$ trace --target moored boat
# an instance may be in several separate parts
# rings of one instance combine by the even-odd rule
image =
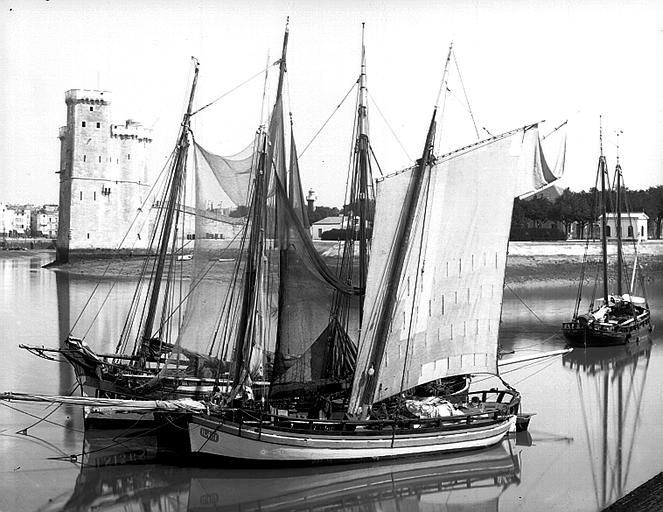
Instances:
[[[630,286],[625,294],[624,283],[625,264],[623,256],[622,223],[622,210],[624,201],[622,197],[623,181],[622,171],[618,154],[614,177],[615,195],[615,209],[616,253],[614,259],[608,256],[608,186],[609,180],[607,164],[601,145],[601,152],[598,165],[597,178],[601,184],[599,203],[600,207],[601,263],[601,278],[598,272],[594,288],[602,281],[602,297],[598,299],[590,299],[588,311],[580,314],[580,304],[583,296],[584,278],[586,271],[587,257],[584,258],[574,313],[572,321],[562,323],[562,332],[572,346],[587,347],[614,346],[643,341],[648,338],[653,329],[648,302],[646,296],[642,271],[638,275],[637,244],[633,239],[635,255]],[[609,267],[611,260],[615,262],[614,289],[610,290]],[[643,296],[634,295],[638,281]],[[630,225],[629,233],[633,234],[633,229]],[[587,245],[591,235],[588,231]]]
[[[350,188],[355,195],[346,200],[357,228],[350,229],[360,246],[358,266],[343,258],[335,277],[311,255],[302,227],[296,154],[292,143],[289,189],[285,185],[284,157],[277,152],[283,138],[280,85],[268,130],[261,145],[267,149],[255,171],[248,224],[241,312],[233,331],[233,391],[219,403],[209,403],[209,412],[191,416],[189,432],[192,453],[253,462],[335,462],[399,457],[469,450],[494,445],[515,429],[521,395],[498,376],[497,345],[509,230],[514,197],[547,185],[560,175],[545,162],[536,125],[529,125],[437,157],[434,152],[438,110],[435,106],[421,157],[412,167],[377,180],[374,215],[367,215],[372,184],[367,173],[370,151],[367,128],[365,54],[362,40],[362,62],[358,85],[357,134]],[[264,346],[269,346],[271,336],[275,336],[274,362],[265,399],[257,402],[246,390],[251,387]],[[480,374],[496,375],[498,387],[466,392],[456,396],[437,392],[444,380]],[[278,270],[277,332],[265,328],[265,304],[268,300],[270,243]],[[331,297],[331,313],[310,304],[313,297]],[[278,84],[283,84],[288,36],[286,28]],[[318,394],[312,407],[303,407],[302,395]],[[354,237],[348,237],[342,254],[353,254]],[[345,321],[355,310],[359,325]],[[446,90],[447,65],[440,90]]]

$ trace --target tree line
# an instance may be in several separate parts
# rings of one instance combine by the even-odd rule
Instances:
[[[512,220],[512,235],[533,226],[537,229],[544,230],[557,229],[545,227],[546,223],[560,223],[564,228],[563,233],[564,237],[570,232],[572,223],[578,223],[578,232],[582,233],[587,229],[591,229],[600,216],[599,207],[599,194],[595,188],[586,191],[574,192],[567,188],[563,192],[560,197],[552,201],[544,197],[537,196],[523,200],[515,199]],[[663,221],[663,185],[642,190],[631,190],[627,189],[622,192],[622,212],[645,212],[649,218],[650,233],[653,233],[654,238],[660,239]],[[615,193],[610,193],[607,208],[608,212],[616,211]],[[552,236],[547,238],[557,238]]]

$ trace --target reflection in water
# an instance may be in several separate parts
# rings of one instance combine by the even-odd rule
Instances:
[[[520,465],[518,456],[513,453],[511,442],[507,440],[492,448],[454,456],[411,459],[407,461],[312,467],[261,469],[207,469],[143,463],[163,454],[157,453],[156,438],[145,435],[131,438],[107,431],[90,431],[86,433],[84,463],[72,494],[64,504],[55,505],[49,510],[86,511],[194,511],[229,510],[255,511],[302,510],[361,510],[498,511],[500,495],[509,487],[520,483]]]
[[[651,353],[651,342],[614,347],[576,349],[562,359],[564,366],[575,371],[584,423],[595,495],[596,504],[601,510],[624,495],[627,483],[639,422],[641,404]]]

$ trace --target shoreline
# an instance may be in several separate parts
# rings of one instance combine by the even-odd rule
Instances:
[[[510,242],[505,279],[506,284],[527,287],[534,285],[577,283],[585,253],[586,241],[565,241],[563,242]],[[142,255],[121,255],[96,252],[84,254],[73,255],[71,262],[63,264],[52,262],[45,264],[43,268],[68,274],[73,278],[90,279],[134,279],[140,275],[144,261]],[[640,245],[638,259],[641,268],[650,279],[656,274],[663,273],[663,240],[650,240]],[[49,254],[55,260],[55,250],[36,250],[0,251],[0,258],[22,258]],[[234,266],[234,258],[225,258],[213,263],[215,275],[222,280],[228,276]],[[587,259],[591,262],[597,262],[601,251],[599,242],[591,242],[587,248]],[[336,244],[332,242],[316,242],[316,247],[324,255],[334,254]],[[190,278],[194,265],[190,260],[182,262],[183,278]],[[633,259],[633,247],[625,247],[625,260],[629,266]],[[609,254],[615,254],[615,245],[610,243]]]

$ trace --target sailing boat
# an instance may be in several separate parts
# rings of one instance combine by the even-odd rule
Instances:
[[[188,428],[192,452],[248,461],[309,462],[349,461],[441,453],[485,447],[499,443],[515,426],[521,395],[509,385],[469,392],[464,403],[453,403],[436,393],[436,385],[448,378],[484,373],[497,375],[497,341],[513,198],[546,185],[558,177],[546,164],[535,123],[437,157],[433,153],[437,121],[437,105],[433,111],[421,157],[413,166],[377,181],[369,263],[354,281],[353,265],[342,265],[336,277],[312,253],[297,210],[297,167],[291,165],[289,189],[284,186],[287,176],[282,151],[282,99],[279,85],[268,132],[263,135],[263,154],[253,179],[241,312],[234,330],[233,389],[227,400],[209,405],[210,413],[192,415]],[[251,391],[257,359],[271,340],[265,325],[265,301],[269,298],[270,268],[278,267],[279,284],[275,349],[269,389],[258,402]],[[365,54],[363,44],[357,115],[356,166],[358,195],[353,207],[361,212],[369,193],[364,164],[369,156],[367,125]],[[339,319],[349,316],[337,307],[321,317],[310,297],[331,297],[331,303],[358,304],[359,331],[353,333]],[[283,82],[289,31],[285,29],[279,83]],[[319,399],[311,406],[300,398],[314,389]],[[356,357],[349,342],[357,340]],[[365,218],[357,214],[360,232]],[[267,264],[276,253],[278,263]],[[296,290],[306,296],[297,301]],[[451,55],[450,47],[442,84]]]
[[[188,310],[198,288],[202,289],[214,275],[209,264],[202,268],[194,261],[190,290],[184,291],[181,277],[184,260],[181,245],[189,243],[184,236],[191,213],[195,214],[196,233],[205,227],[207,231],[214,231],[208,226],[219,221],[244,224],[241,219],[230,219],[197,202],[195,208],[187,207],[185,194],[188,154],[192,136],[190,124],[199,69],[198,61],[193,58],[194,73],[188,96],[188,104],[182,120],[176,145],[165,173],[160,199],[155,201],[151,211],[155,216],[150,248],[142,266],[141,276],[137,283],[114,353],[102,354],[95,352],[82,337],[73,336],[75,325],[70,328],[68,314],[69,303],[60,305],[66,316],[60,327],[61,348],[51,348],[21,345],[26,349],[39,356],[52,360],[57,353],[72,365],[84,397],[100,399],[101,409],[86,409],[86,426],[112,427],[119,423],[153,422],[153,414],[145,411],[133,412],[131,406],[123,411],[102,407],[105,399],[136,400],[199,399],[212,393],[215,386],[224,386],[214,375],[224,368],[224,364],[201,346],[183,346],[181,338],[185,331],[180,320],[182,311]],[[245,152],[225,161],[226,167],[241,169],[250,166],[252,155]],[[209,251],[209,240],[201,240],[199,252]],[[242,199],[235,193],[235,204],[242,205]],[[218,262],[219,253],[217,249],[213,262]],[[208,178],[205,187],[213,188]]]
[[[647,337],[653,328],[650,317],[650,312],[641,272],[639,276],[643,297],[634,295],[636,282],[637,256],[634,264],[631,282],[628,293],[624,293],[623,274],[625,267],[623,259],[622,226],[622,197],[623,177],[618,155],[615,173],[615,212],[617,245],[616,250],[616,284],[614,292],[610,293],[608,275],[609,266],[608,247],[607,205],[608,197],[607,183],[609,179],[606,159],[602,152],[602,142],[597,174],[601,184],[600,196],[602,288],[603,294],[601,299],[591,300],[587,313],[578,314],[583,291],[586,257],[583,264],[572,322],[562,323],[562,332],[573,346],[611,346],[637,342]],[[587,247],[590,243],[588,234]]]
[[[138,510],[203,512],[208,511],[259,511],[365,509],[370,505],[374,508],[390,509],[427,502],[444,503],[456,510],[498,510],[500,498],[507,489],[518,486],[521,479],[521,465],[509,439],[488,449],[466,453],[399,461],[330,466],[290,468],[286,472],[279,468],[209,468],[187,467],[176,463],[173,455],[162,451],[155,437],[148,432],[137,437],[120,431],[88,431],[85,435],[81,469],[72,492],[49,502],[48,510],[87,511]]]

